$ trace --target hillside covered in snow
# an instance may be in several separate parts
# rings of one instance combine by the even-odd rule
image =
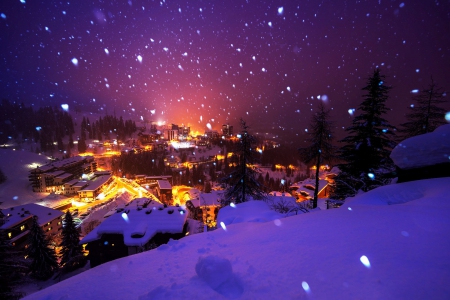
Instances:
[[[450,178],[439,178],[385,186],[348,200],[342,209],[312,212],[296,216],[272,220],[259,218],[248,218],[254,221],[228,225],[215,231],[186,237],[150,251],[106,263],[29,296],[25,299],[234,299],[304,299],[308,298],[325,299],[450,299],[450,287],[450,198],[448,191]]]

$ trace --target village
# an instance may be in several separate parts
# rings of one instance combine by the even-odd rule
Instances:
[[[65,226],[64,214],[69,211],[80,233],[82,245],[91,267],[122,257],[152,249],[166,243],[171,239],[178,239],[184,236],[217,229],[217,218],[225,185],[218,181],[223,174],[223,164],[237,164],[233,154],[219,144],[236,139],[232,126],[224,125],[220,134],[216,131],[208,131],[196,138],[192,138],[189,128],[173,125],[160,129],[152,125],[149,133],[139,132],[137,138],[126,141],[108,140],[101,143],[97,140],[88,141],[88,151],[72,157],[53,160],[46,164],[32,164],[28,174],[31,191],[47,196],[32,203],[10,207],[1,210],[2,228],[6,230],[11,243],[18,251],[28,248],[28,235],[33,216],[38,217],[40,225],[58,253],[61,229]],[[267,192],[266,203],[274,210],[286,214],[295,214],[307,212],[315,189],[314,168],[277,165],[273,166],[255,165],[259,173],[277,183],[277,188]],[[111,168],[113,158],[122,155],[132,155],[145,152],[155,154],[174,175],[150,175],[125,173],[121,176],[113,175]],[[336,174],[327,166],[321,166],[317,197],[323,199],[327,198],[329,186]],[[203,173],[198,182],[188,182],[182,178],[201,165]],[[328,201],[319,201],[319,208],[326,209],[336,207]],[[277,146],[266,141],[265,146]]]

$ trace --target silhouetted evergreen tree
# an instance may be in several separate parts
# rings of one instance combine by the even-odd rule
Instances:
[[[330,163],[334,155],[335,148],[332,144],[333,136],[332,124],[330,120],[330,110],[326,110],[322,102],[319,102],[318,111],[313,114],[308,132],[309,138],[307,141],[309,145],[308,147],[299,149],[300,155],[306,164],[313,161],[316,168],[314,197],[311,204],[313,208],[317,208],[317,203],[319,180],[319,172],[321,164],[324,162]]]
[[[76,227],[71,214],[68,210],[65,215],[65,223],[62,229],[62,241],[60,245],[61,247],[61,258],[60,265],[63,269],[63,273],[64,272],[70,271],[83,266],[86,262],[86,258],[84,255],[82,247],[79,243],[80,239],[80,234]]]
[[[351,126],[346,129],[348,136],[339,142],[345,143],[339,150],[339,157],[344,162],[338,165],[340,172],[335,179],[335,185],[331,192],[331,197],[335,199],[344,199],[350,196],[354,196],[359,190],[367,191],[379,186],[386,184],[391,180],[390,175],[394,168],[393,163],[389,156],[392,149],[395,145],[393,141],[395,127],[382,117],[389,111],[385,104],[388,98],[388,93],[391,87],[386,86],[383,75],[380,75],[379,69],[376,69],[373,74],[368,80],[367,85],[363,89],[366,93],[363,100],[358,109],[359,114],[354,118]]]
[[[27,264],[23,257],[22,253],[14,249],[10,243],[9,239],[8,239],[6,230],[0,229],[0,299],[20,299],[23,295],[20,293],[15,291],[20,285],[22,282],[22,280],[28,269]]]
[[[231,173],[226,175],[222,180],[227,186],[222,203],[223,205],[227,205],[232,202],[235,203],[239,203],[247,201],[249,195],[254,199],[262,199],[265,197],[264,192],[264,187],[258,182],[257,177],[258,173],[253,165],[255,163],[256,151],[254,146],[256,142],[255,138],[248,131],[249,127],[247,126],[245,121],[241,118],[241,131],[239,141],[237,145],[236,153],[239,157],[238,166]]]
[[[440,126],[446,124],[445,118],[446,110],[438,105],[440,105],[446,102],[443,95],[444,93],[443,89],[437,86],[431,77],[431,82],[428,88],[422,90],[413,98],[415,102],[409,109],[410,113],[406,115],[408,121],[402,124],[401,125],[400,133],[402,134],[402,139],[405,139],[414,136],[431,132]]]
[[[0,184],[6,181],[7,180],[7,176],[3,173],[2,169],[0,167]]]
[[[78,140],[78,151],[79,153],[83,153],[86,152],[87,148],[87,146],[85,140],[86,139],[80,138],[80,140]]]
[[[27,250],[28,255],[31,260],[30,271],[33,276],[38,279],[45,280],[52,276],[54,272],[58,267],[58,263],[56,258],[55,249],[50,248],[50,244],[44,233],[43,229],[39,226],[37,217],[33,217],[32,225],[31,226],[29,236],[29,246]]]

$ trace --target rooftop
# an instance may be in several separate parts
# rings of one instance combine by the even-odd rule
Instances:
[[[16,225],[20,223],[26,219],[31,215],[38,217],[38,221],[41,226],[55,219],[64,215],[64,213],[58,210],[32,203],[27,204],[8,208],[2,210],[3,214],[11,216],[6,218],[6,222],[0,228],[0,229],[4,229],[9,228]]]
[[[120,210],[105,220],[97,227],[81,240],[80,244],[88,243],[100,239],[103,234],[123,234],[125,246],[143,246],[158,233],[179,233],[183,232],[183,228],[187,217],[187,212],[180,207],[166,206],[160,205],[157,207],[148,207],[144,209],[131,208],[127,208],[122,211]]]
[[[86,182],[89,184],[87,186],[82,189],[82,191],[93,191],[100,187],[112,177],[111,175],[105,175],[97,177],[94,180]]]

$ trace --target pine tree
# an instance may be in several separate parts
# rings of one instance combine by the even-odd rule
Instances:
[[[78,142],[78,152],[81,153],[82,153],[86,152],[87,148],[87,146],[85,140],[86,139],[81,138]]]
[[[28,255],[31,260],[30,269],[32,275],[38,279],[45,280],[52,276],[54,272],[58,267],[58,263],[56,258],[55,249],[50,248],[50,244],[48,240],[45,236],[43,229],[39,226],[37,217],[33,217],[32,225],[31,226],[29,236],[29,246],[27,250]]]
[[[2,183],[6,181],[7,179],[7,177],[1,169],[0,167],[0,183]]]
[[[431,82],[428,88],[422,90],[414,97],[415,103],[410,108],[410,113],[406,114],[407,119],[406,123],[401,124],[402,139],[405,139],[414,136],[431,132],[440,126],[446,124],[445,118],[446,110],[438,106],[446,102],[443,95],[444,93],[443,89],[437,86],[431,77]]]
[[[330,162],[334,155],[335,148],[332,144],[333,136],[332,124],[329,115],[331,110],[326,110],[322,102],[319,102],[318,111],[313,114],[308,133],[309,137],[308,141],[309,145],[308,147],[299,149],[301,158],[307,163],[313,161],[316,168],[314,197],[311,204],[313,208],[317,208],[317,200],[319,189],[318,190],[319,182],[319,173],[320,167],[323,162]]]
[[[15,290],[21,283],[25,273],[27,272],[26,262],[20,252],[14,249],[7,238],[7,234],[5,230],[0,229],[0,299],[20,299],[23,295]]]
[[[254,147],[256,140],[248,131],[249,127],[247,126],[245,121],[241,118],[241,131],[239,141],[237,145],[236,153],[239,158],[237,168],[221,180],[228,185],[228,186],[225,192],[222,204],[227,205],[232,202],[235,203],[239,203],[247,201],[249,195],[254,199],[262,199],[265,197],[264,192],[264,188],[257,180],[258,173],[256,169],[253,165],[255,163],[256,153],[256,147]]]
[[[70,271],[83,266],[86,262],[82,247],[79,243],[80,239],[80,234],[76,227],[71,214],[68,210],[65,215],[65,224],[62,230],[62,241],[60,245],[61,247],[61,258],[60,265],[65,272]]]
[[[390,175],[394,168],[392,161],[389,156],[392,149],[395,145],[393,141],[395,127],[391,125],[383,117],[389,110],[385,104],[388,98],[389,87],[384,84],[384,76],[380,74],[379,69],[376,69],[373,74],[368,80],[367,86],[362,89],[367,92],[363,97],[364,99],[358,109],[359,114],[354,118],[351,126],[346,129],[348,136],[339,142],[345,143],[339,150],[339,158],[344,162],[338,165],[340,172],[335,179],[335,185],[331,192],[331,197],[335,199],[345,199],[346,197],[353,196],[360,190],[367,191],[379,186],[386,184],[390,181]]]

